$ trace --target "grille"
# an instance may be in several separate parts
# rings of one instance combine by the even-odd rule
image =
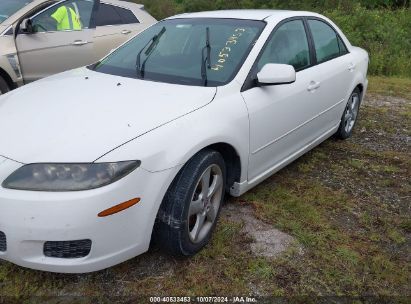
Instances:
[[[0,230],[0,252],[5,252],[7,249],[6,235],[2,232]]]
[[[92,241],[90,240],[78,240],[76,241],[56,241],[58,242],[52,241],[46,242],[44,245],[44,255],[48,257],[69,259],[73,259],[86,257],[90,253],[91,249]]]

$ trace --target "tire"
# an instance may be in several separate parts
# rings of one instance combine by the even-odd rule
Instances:
[[[338,130],[335,134],[337,138],[345,140],[351,137],[358,118],[359,110],[361,102],[361,94],[360,89],[356,88],[351,95],[342,115],[340,125]]]
[[[0,76],[0,95],[4,94],[10,91],[10,89],[6,81]]]
[[[208,244],[216,225],[224,198],[226,178],[226,170],[224,161],[220,153],[213,150],[203,150],[196,155],[183,167],[174,180],[164,198],[159,211],[154,229],[153,240],[154,244],[164,251],[176,256],[191,256],[197,253]],[[202,186],[207,184],[207,174],[209,177],[208,187]],[[204,195],[204,193],[213,193],[210,195]]]

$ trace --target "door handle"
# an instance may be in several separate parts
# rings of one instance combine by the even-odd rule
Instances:
[[[320,88],[321,83],[319,82],[311,81],[310,84],[307,89],[308,91],[312,92],[319,88]]]
[[[131,30],[124,30],[120,33],[126,35],[131,33]]]
[[[352,72],[355,70],[356,66],[355,64],[351,63],[350,64],[348,67],[348,69],[351,73]]]
[[[90,43],[87,41],[77,40],[73,42],[72,45],[76,46],[80,46]]]

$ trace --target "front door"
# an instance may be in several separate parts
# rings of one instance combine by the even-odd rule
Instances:
[[[319,90],[318,81],[312,73],[312,59],[306,32],[303,21],[298,18],[284,23],[275,29],[253,69],[254,76],[266,63],[279,63],[293,65],[297,72],[296,82],[291,84],[259,87],[255,86],[245,90],[242,94],[249,111],[250,127],[250,141],[249,182],[268,172],[278,164],[287,159],[291,155],[302,148],[313,139],[313,126],[316,115],[321,112],[321,104],[317,99]]]
[[[54,74],[93,63],[95,57],[94,52],[93,39],[95,28],[92,21],[92,17],[95,7],[95,2],[88,0],[68,0],[51,6],[35,15],[31,18],[33,29],[33,33],[25,33],[19,32],[16,38],[16,43],[23,75],[26,83]]]

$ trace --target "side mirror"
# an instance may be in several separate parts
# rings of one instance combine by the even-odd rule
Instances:
[[[23,20],[20,26],[21,31],[24,33],[31,34],[29,33],[34,33],[34,29],[33,27],[32,20],[27,18]]]
[[[266,64],[257,75],[257,80],[259,85],[264,86],[273,85],[290,84],[296,81],[296,73],[294,67],[290,65],[282,64]]]

